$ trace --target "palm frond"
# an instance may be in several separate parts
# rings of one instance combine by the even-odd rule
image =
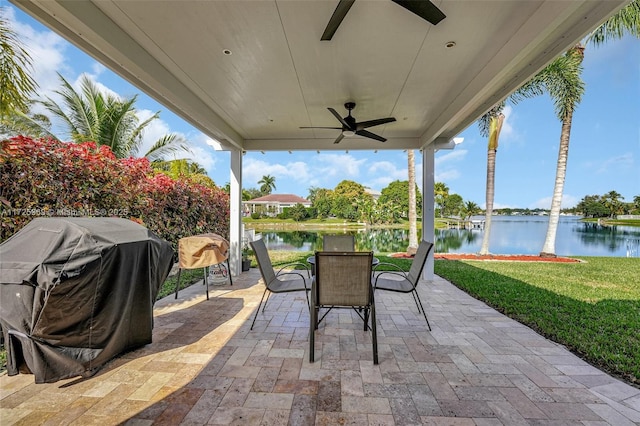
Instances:
[[[586,37],[586,42],[598,46],[610,41],[623,38],[626,33],[640,39],[640,0],[634,0],[611,17]]]
[[[501,114],[506,104],[504,100],[497,104],[488,111],[482,116],[478,119],[478,123],[480,134],[485,137],[488,137],[490,133],[490,127],[491,119]]]
[[[16,34],[10,26],[9,22],[0,15],[0,118],[14,110],[27,110],[28,108],[30,94],[34,93],[38,85],[28,71],[32,69],[32,60],[30,54],[22,45]]]
[[[146,152],[144,156],[151,161],[159,160],[170,154],[180,151],[190,152],[187,142],[185,139],[175,134],[169,134],[162,137]]]

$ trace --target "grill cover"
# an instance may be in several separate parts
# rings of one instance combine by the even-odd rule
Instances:
[[[229,243],[219,235],[211,233],[181,238],[178,245],[179,251],[179,267],[183,269],[189,269],[202,268],[221,263],[227,260],[228,256]]]
[[[169,274],[173,258],[172,246],[137,223],[121,218],[36,218],[0,246],[0,319],[5,341],[8,374],[34,373],[36,383],[45,383],[80,375],[89,376],[110,359],[123,352],[152,342],[153,306],[160,286]]]

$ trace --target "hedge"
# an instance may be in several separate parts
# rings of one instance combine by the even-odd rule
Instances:
[[[209,188],[187,178],[173,179],[152,169],[148,160],[144,158],[117,159],[108,146],[97,146],[94,142],[70,143],[47,139],[34,139],[21,136],[0,141],[0,216],[1,221],[0,242],[4,241],[37,216],[112,216],[129,218],[143,225],[176,247],[178,239],[185,236],[213,232],[228,238],[229,222],[229,195],[218,188]]]

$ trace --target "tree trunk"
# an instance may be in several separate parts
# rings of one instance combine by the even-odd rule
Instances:
[[[418,247],[417,230],[416,196],[415,186],[416,188],[415,177],[415,165],[414,150],[408,150],[408,173],[409,209],[408,213],[409,219],[409,245],[407,249],[407,254],[411,255],[415,255]]]
[[[489,254],[489,242],[491,226],[491,222],[493,209],[493,204],[495,192],[494,186],[495,176],[495,163],[497,150],[493,149],[488,149],[487,166],[486,197],[486,207],[484,231],[482,245],[479,254],[481,255],[485,255]]]
[[[500,132],[505,118],[504,114],[500,112],[497,116],[492,117],[489,126],[489,132],[487,164],[486,199],[486,208],[483,240],[479,255],[485,255],[489,254],[489,243],[495,191],[495,164]]]
[[[540,256],[545,257],[556,257],[555,249],[555,245],[557,230],[559,219],[567,166],[569,145],[570,141],[570,133],[572,125],[572,119],[573,111],[569,109],[562,123],[562,127],[557,165],[556,175],[547,231],[544,244]]]

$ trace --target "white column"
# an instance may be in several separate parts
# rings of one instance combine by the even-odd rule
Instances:
[[[230,229],[229,233],[230,243],[230,256],[231,276],[238,276],[241,272],[241,253],[243,237],[242,232],[242,157],[243,155],[241,150],[232,150],[230,153]]]
[[[422,151],[423,156],[422,161],[422,186],[423,190],[422,203],[422,240],[430,241],[434,243],[434,247],[429,254],[423,272],[423,279],[433,282],[434,276],[435,230],[435,203],[434,199],[435,169],[435,153],[434,144],[428,144]]]

